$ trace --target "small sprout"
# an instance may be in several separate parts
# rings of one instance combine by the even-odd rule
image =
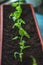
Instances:
[[[16,60],[16,55],[20,54],[18,52],[14,52],[14,56]]]
[[[16,36],[11,39],[14,40],[18,39],[18,36]]]
[[[33,64],[31,65],[37,65],[37,62],[35,57],[31,56],[32,60],[33,60]]]

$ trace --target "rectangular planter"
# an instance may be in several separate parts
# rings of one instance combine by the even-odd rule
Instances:
[[[14,49],[19,50],[18,45],[19,44],[14,44],[18,42],[16,39],[16,41],[12,41],[11,39],[12,35],[14,35],[18,34],[18,33],[15,28],[13,32],[13,29],[11,29],[12,23],[13,25],[12,20],[9,19],[9,14],[14,11],[14,8],[11,7],[11,5],[0,5],[0,65],[20,65],[16,63],[18,63],[18,59],[16,62],[14,59],[12,55],[14,55],[12,53],[16,50]],[[23,38],[28,41],[26,42],[28,43],[27,46],[28,44],[32,47],[31,48],[24,51],[24,55],[25,53],[24,57],[28,57],[29,53],[31,56],[31,54],[35,56],[37,60],[38,64],[39,65],[43,65],[43,61],[42,63],[43,59],[42,60],[43,56],[42,54],[43,46],[43,41],[41,36],[40,31],[38,27],[37,21],[35,15],[34,10],[32,6],[33,5],[28,4],[25,4],[21,5],[23,9],[23,13],[21,17],[25,20],[27,25],[25,25],[23,26],[30,35],[32,37],[29,39]],[[26,65],[25,62],[24,64],[20,64],[22,65]],[[16,33],[17,34],[15,34],[15,33]],[[41,60],[40,61],[40,59],[41,59]]]

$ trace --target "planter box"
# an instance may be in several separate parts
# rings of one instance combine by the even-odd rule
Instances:
[[[10,13],[14,11],[14,8],[10,6],[12,5],[1,5],[0,8],[0,15],[1,13],[0,18],[0,65],[29,65],[27,64],[32,65],[31,61],[30,61],[28,56],[31,55],[35,56],[35,57],[37,60],[38,65],[43,65],[43,56],[42,52],[43,48],[43,43],[40,33],[37,22],[35,17],[34,12],[32,5],[26,4],[22,4],[24,5],[21,5],[23,9],[23,13],[21,17],[24,18],[22,19],[26,21],[26,24],[24,25],[23,26],[25,30],[29,33],[31,38],[30,39],[26,39],[24,36],[24,38],[27,42],[26,46],[27,45],[30,45],[32,47],[28,48],[30,49],[24,50],[24,57],[23,55],[24,58],[22,63],[18,63],[19,61],[19,59],[15,60],[13,56],[14,51],[19,51],[19,47],[18,44],[19,40],[13,41],[11,40],[12,36],[17,34],[18,35],[19,35],[17,30],[15,29],[17,28],[13,29],[12,28],[13,23],[11,19],[9,19],[9,17]]]

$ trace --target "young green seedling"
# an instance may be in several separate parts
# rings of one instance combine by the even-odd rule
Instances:
[[[32,61],[33,61],[32,65],[37,65],[36,58],[31,55]]]
[[[15,7],[16,11],[15,11],[12,13],[11,13],[9,17],[13,17],[12,18],[14,22],[13,26],[11,27],[13,28],[17,27],[18,29],[19,35],[21,36],[16,36],[11,39],[14,40],[19,39],[20,40],[18,44],[20,45],[20,52],[15,51],[17,52],[14,52],[14,54],[15,60],[17,57],[15,56],[19,55],[20,61],[22,62],[23,53],[24,49],[26,49],[30,47],[31,46],[25,46],[26,41],[24,40],[23,39],[24,36],[28,38],[30,38],[30,35],[23,29],[22,24],[26,24],[24,20],[21,18],[20,17],[22,13],[22,9],[20,3],[22,2],[15,2],[17,3],[13,3],[12,6]]]
[[[23,56],[24,52],[23,54],[24,49],[26,49],[30,47],[31,46],[26,46],[25,43],[27,43],[24,39],[23,41],[23,37],[30,38],[30,36],[22,26],[23,23],[25,26],[26,22],[21,18],[22,10],[22,8],[20,4],[22,4],[22,1],[21,3],[22,0],[18,2],[13,3],[12,6],[13,7],[17,10],[15,11],[14,12],[10,14],[9,18],[13,18],[12,19],[14,23],[12,27],[12,28],[16,28],[14,27],[18,28],[18,31],[20,36],[16,36],[11,39],[14,40],[19,39],[19,43],[18,43],[20,47],[20,51],[19,52],[15,51],[14,54],[14,58],[16,59],[18,54],[20,61],[21,63],[22,61]],[[37,65],[35,62],[36,62],[35,58],[32,57],[33,61],[33,65]],[[35,63],[36,64],[34,64],[34,63]]]

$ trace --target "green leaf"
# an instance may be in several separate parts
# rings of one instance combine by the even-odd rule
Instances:
[[[16,11],[15,10],[14,15],[17,19],[20,17],[21,13],[22,12]]]
[[[24,46],[24,49],[31,47],[29,46]]]
[[[12,18],[14,22],[17,20],[17,19],[14,15]]]
[[[21,40],[19,44],[22,46],[24,46],[25,42],[26,43],[23,39],[22,42]]]
[[[12,7],[18,7],[16,6],[20,3],[16,2],[14,3],[12,3]]]
[[[25,46],[21,46],[19,47],[23,50],[30,47],[31,46],[27,46],[23,45]]]
[[[24,30],[21,28],[20,27],[19,33],[23,38],[24,35]]]
[[[12,28],[16,27],[19,28],[22,26],[18,23],[14,23],[16,24],[13,24]]]
[[[12,18],[15,17],[17,19],[20,17],[21,13],[20,11],[16,11],[12,13],[11,13],[9,17],[9,18],[12,17]]]
[[[11,4],[12,7],[16,7],[20,4],[23,4],[23,2],[16,2]]]
[[[17,22],[21,24],[21,23],[24,24],[25,24],[25,21],[20,18],[20,19],[17,20]]]
[[[18,39],[18,36],[16,36],[11,39],[14,40]]]
[[[33,64],[31,65],[37,65],[37,62],[35,57],[31,56],[32,60],[33,60]]]
[[[24,48],[24,46],[19,46],[21,47],[19,48],[23,50]]]
[[[30,35],[22,28],[20,28],[19,33],[21,36],[26,36],[24,37],[30,38]]]
[[[13,21],[14,21],[20,18],[21,14],[21,12],[20,11],[16,11],[12,13],[11,13],[9,17],[9,18],[12,17]]]
[[[16,9],[17,10],[21,12],[22,12],[22,10],[21,6],[17,6]]]

